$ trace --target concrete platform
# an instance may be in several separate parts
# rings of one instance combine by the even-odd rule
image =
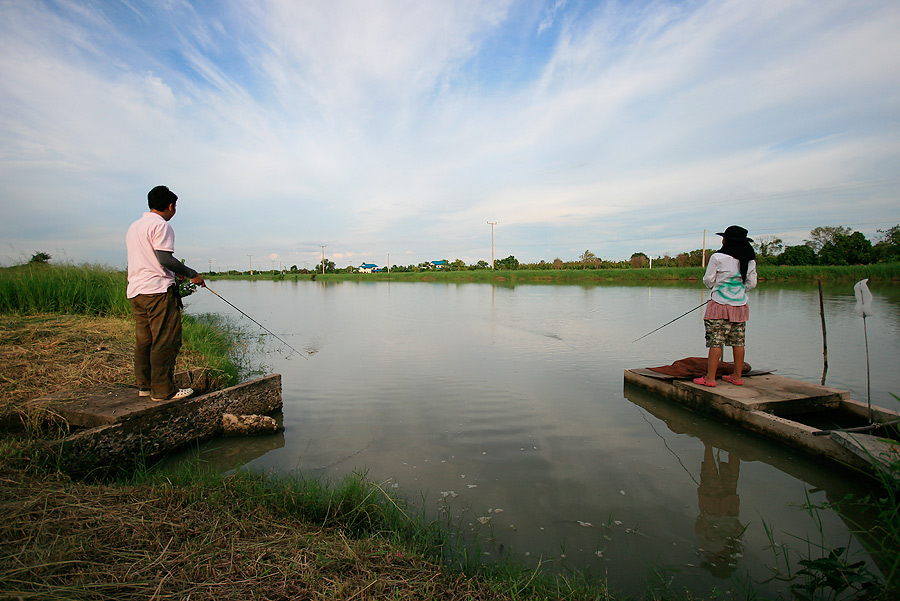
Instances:
[[[136,419],[153,413],[166,405],[180,401],[153,401],[148,397],[140,397],[137,389],[129,386],[113,386],[105,385],[70,391],[63,391],[33,399],[25,406],[49,410],[67,422],[70,428],[88,428]],[[203,369],[179,372],[175,375],[176,385],[180,388],[194,388],[195,397],[208,393],[208,379]]]
[[[146,397],[139,397],[136,389],[123,387],[101,388],[56,394],[33,400],[30,405],[50,412],[68,422],[74,432],[63,440],[50,443],[50,451],[58,454],[58,464],[62,470],[76,474],[107,472],[160,456],[198,440],[213,438],[223,433],[223,415],[265,415],[282,408],[281,374],[274,374],[223,389],[183,399],[155,402]]]
[[[813,456],[823,457],[850,468],[867,471],[871,470],[874,462],[857,448],[851,448],[841,436],[823,436],[819,428],[805,424],[799,419],[809,415],[841,412],[861,419],[868,418],[868,407],[849,398],[849,392],[792,379],[768,373],[745,376],[743,387],[720,381],[715,388],[694,384],[691,380],[663,379],[651,376],[641,369],[625,369],[625,382],[699,412],[714,416],[802,451]],[[873,407],[873,416],[876,421],[885,422],[900,418],[900,413]],[[853,438],[858,441],[873,438],[856,433]]]

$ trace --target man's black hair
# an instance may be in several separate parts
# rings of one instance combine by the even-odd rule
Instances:
[[[167,187],[161,185],[153,188],[148,194],[148,205],[150,209],[161,211],[166,210],[171,204],[176,203],[178,197]]]

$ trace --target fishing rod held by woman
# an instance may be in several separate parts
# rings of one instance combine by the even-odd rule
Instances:
[[[694,383],[710,387],[716,387],[716,375],[725,345],[732,346],[734,361],[734,370],[732,374],[723,376],[723,380],[735,385],[743,385],[742,375],[744,366],[746,323],[749,319],[748,292],[757,286],[756,256],[746,229],[732,224],[723,233],[716,233],[724,238],[722,247],[711,256],[703,281],[712,292],[704,317],[706,345],[709,349],[707,375],[693,379]]]

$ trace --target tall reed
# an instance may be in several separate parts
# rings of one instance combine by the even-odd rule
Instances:
[[[97,265],[25,265],[0,269],[0,313],[13,314],[33,314],[42,313],[75,314],[106,316],[127,316],[132,312],[125,296],[126,276],[123,271]]]

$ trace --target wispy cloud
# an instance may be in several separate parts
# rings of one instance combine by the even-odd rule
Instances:
[[[490,252],[490,220],[505,252],[528,262],[590,250],[611,259],[697,248],[700,232],[739,222],[752,231],[782,235],[792,244],[815,225],[847,224],[869,233],[900,221],[896,206],[900,161],[898,107],[900,92],[900,4],[831,1],[583,2],[479,1],[455,2],[357,1],[194,4],[186,1],[95,4],[10,0],[0,6],[0,183],[6,213],[0,231],[10,248],[3,257],[61,246],[72,259],[123,263],[123,229],[144,210],[146,190],[164,182],[180,195],[177,254],[197,263],[239,264],[249,254],[294,263],[318,261],[323,243],[340,260],[392,254],[415,262],[437,258],[477,261]]]

